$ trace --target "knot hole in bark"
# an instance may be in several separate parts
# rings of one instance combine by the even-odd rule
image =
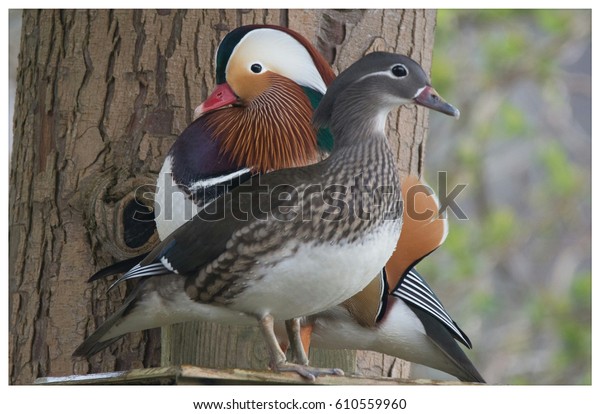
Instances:
[[[95,224],[92,234],[94,238],[99,245],[99,249],[109,253],[117,259],[125,259],[149,251],[158,241],[154,219],[154,207],[155,177],[145,176],[129,178],[122,180],[114,176],[109,179],[101,181],[96,189],[92,194],[91,207]]]
[[[156,229],[154,218],[154,212],[152,206],[145,205],[143,201],[133,195],[127,202],[122,204],[122,217],[123,239],[126,245],[131,248],[139,248],[143,246],[150,240]]]

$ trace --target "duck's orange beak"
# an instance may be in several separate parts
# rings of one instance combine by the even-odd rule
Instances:
[[[215,110],[234,104],[239,101],[238,98],[227,83],[223,83],[216,86],[215,88],[208,98],[199,106],[194,110],[194,120],[207,112]]]

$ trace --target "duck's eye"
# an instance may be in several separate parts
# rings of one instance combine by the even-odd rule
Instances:
[[[404,77],[408,75],[408,71],[406,67],[403,65],[399,64],[392,67],[391,71],[394,76],[400,78]]]
[[[263,69],[261,65],[257,63],[253,63],[250,68],[253,73],[257,73],[257,74],[262,72],[262,68]]]

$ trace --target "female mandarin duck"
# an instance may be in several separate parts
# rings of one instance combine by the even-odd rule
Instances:
[[[185,188],[184,202],[169,211],[161,209],[156,221],[162,239],[186,221],[206,203],[236,186],[256,172],[264,172],[314,162],[322,153],[331,149],[331,137],[328,130],[323,129],[316,133],[309,123],[312,111],[334,76],[326,62],[305,39],[290,30],[271,26],[250,26],[236,29],[225,37],[217,53],[217,86],[214,92],[197,111],[202,116],[182,133],[165,161],[159,182],[158,207],[165,206],[166,187],[160,183],[167,177],[178,188]],[[386,267],[393,287],[405,271],[397,269],[415,263],[420,257],[410,250],[414,243],[405,243],[402,256],[396,254]],[[178,322],[183,318],[190,319],[190,315],[183,313],[157,322],[149,315],[146,321],[120,322],[121,329],[113,337],[127,332],[161,324]],[[252,323],[250,319],[212,308],[201,317],[194,315],[191,319],[214,320],[227,323]],[[440,307],[440,312],[430,311],[435,319],[429,325],[448,326],[459,332],[431,291],[421,303],[433,303]],[[371,323],[370,309],[355,305],[362,301],[359,295],[344,308],[354,309],[354,322],[358,328]],[[344,348],[359,348],[364,342],[357,340],[356,347],[346,342],[326,341],[327,335],[320,335],[323,324],[316,323],[317,344],[325,347]],[[379,305],[380,294],[376,293],[377,306],[381,315],[386,308]],[[274,59],[273,56],[287,56],[292,51],[294,59]],[[402,300],[409,304],[414,294],[410,292]],[[471,364],[451,338],[452,344],[466,361]],[[96,352],[103,348],[95,344],[94,348],[82,353]],[[410,348],[398,356],[409,359]],[[445,355],[443,347],[433,353]],[[296,141],[297,131],[301,131],[301,138]],[[414,278],[419,281],[423,280],[413,272]],[[374,289],[366,289],[363,297]],[[396,346],[403,351],[407,345]],[[401,317],[397,326],[403,326]],[[336,336],[333,326],[332,339]],[[377,279],[369,286],[378,284]],[[396,305],[390,312],[395,313]]]

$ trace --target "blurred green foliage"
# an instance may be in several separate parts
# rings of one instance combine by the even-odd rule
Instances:
[[[432,76],[433,84],[442,95],[461,110],[461,120],[453,123],[432,114],[425,172],[427,180],[435,187],[437,171],[448,171],[449,187],[465,183],[467,187],[457,200],[469,220],[458,220],[451,214],[450,233],[444,245],[419,266],[456,320],[474,340],[474,350],[469,354],[489,382],[519,384],[590,384],[591,377],[591,133],[586,126],[592,120],[577,121],[577,111],[587,115],[591,101],[591,11],[585,10],[438,10]]]
[[[581,173],[577,167],[569,162],[568,157],[566,153],[558,141],[552,139],[540,152],[540,159],[546,175],[545,189],[553,195],[559,198],[567,198],[574,195],[578,188],[578,177]]]

